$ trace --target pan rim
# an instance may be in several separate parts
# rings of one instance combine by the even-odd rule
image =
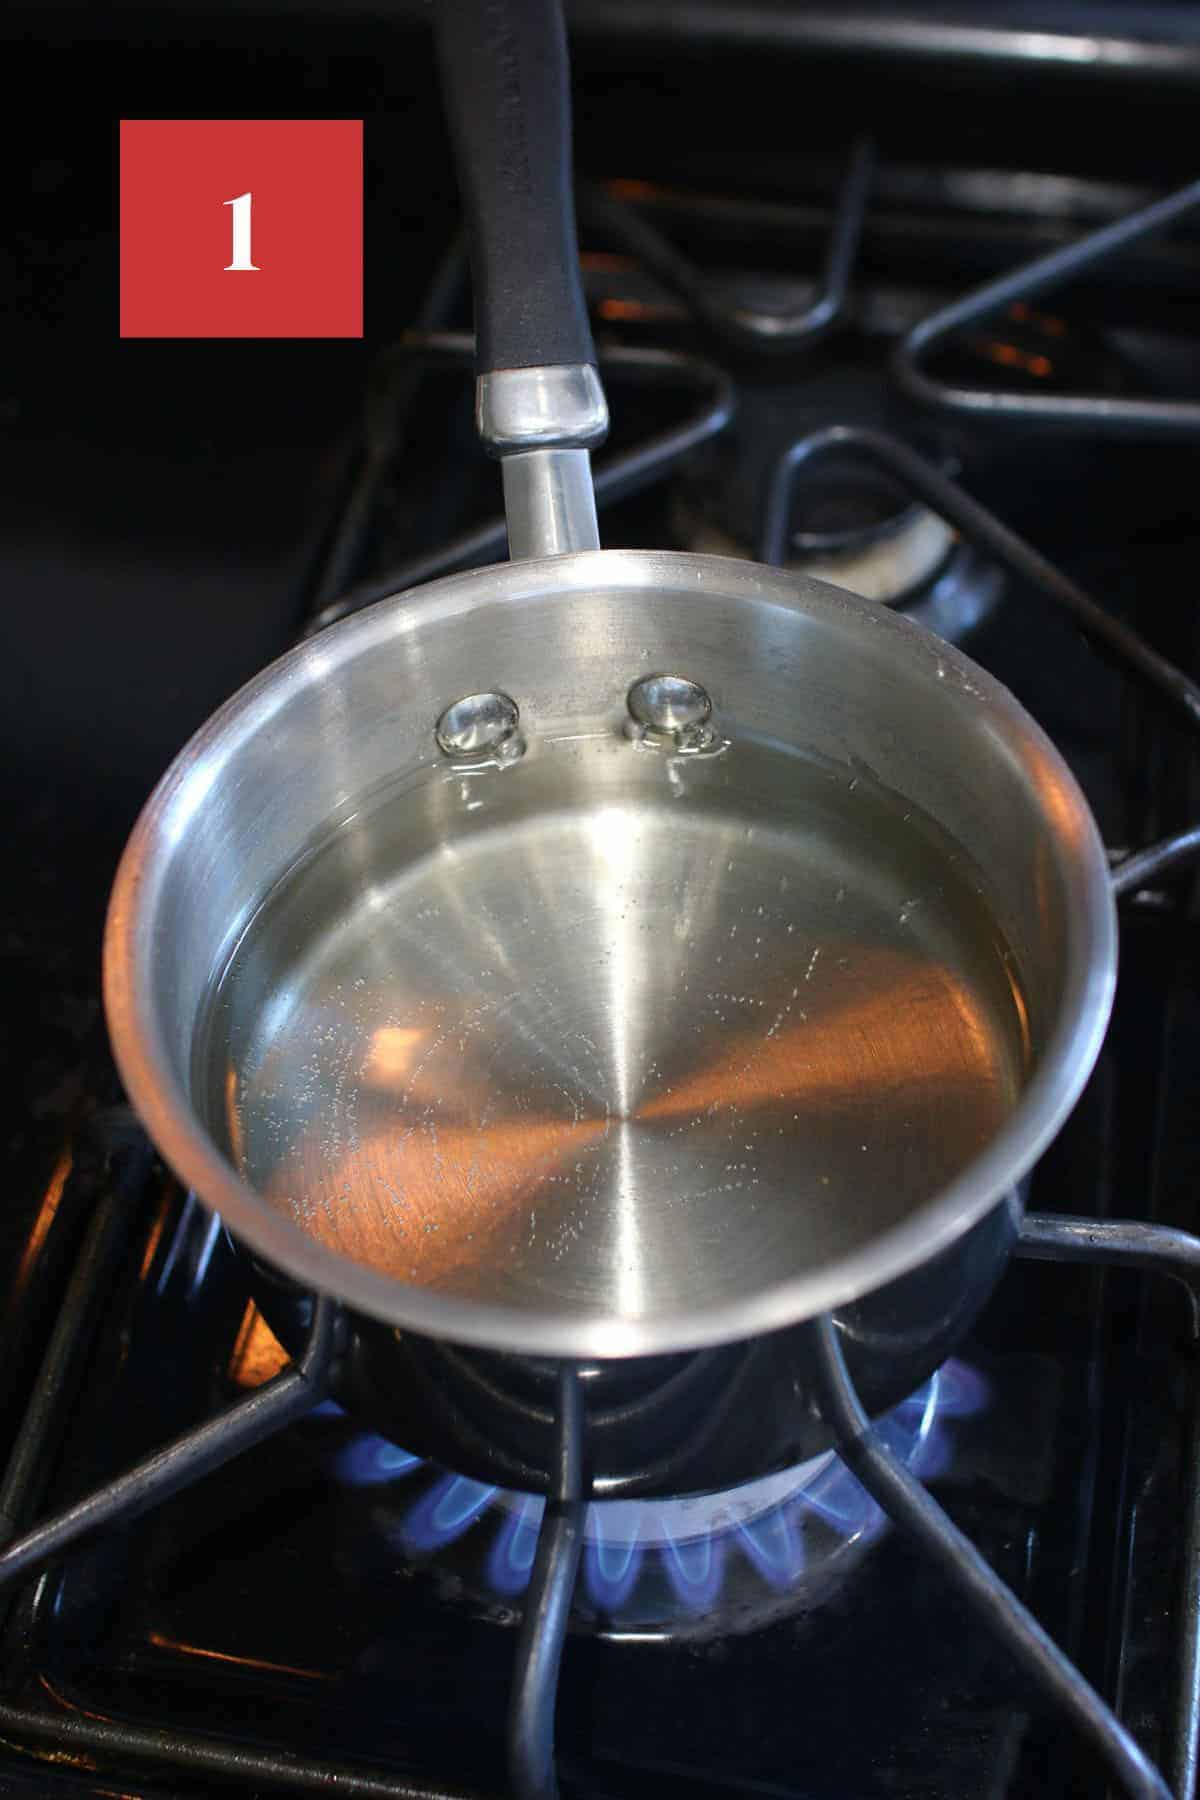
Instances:
[[[682,552],[603,550],[487,567],[392,596],[285,653],[228,700],[184,746],[149,796],[123,852],[110,899],[103,949],[103,999],[114,1054],[128,1097],[169,1167],[253,1251],[304,1284],[386,1324],[462,1344],[554,1357],[621,1358],[698,1349],[782,1329],[862,1297],[933,1258],[1007,1197],[1057,1134],[1089,1077],[1107,1027],[1116,980],[1117,924],[1106,854],[1087,802],[1057,748],[1007,689],[961,653],[901,616],[822,581],[731,559]],[[488,599],[563,593],[589,588],[646,589],[685,577],[688,588],[807,614],[853,616],[929,652],[1001,721],[1056,787],[1062,819],[1056,822],[1071,918],[1063,1004],[1032,1078],[997,1132],[965,1168],[896,1224],[843,1257],[728,1300],[639,1317],[528,1310],[407,1285],[323,1246],[290,1219],[266,1206],[218,1151],[173,1072],[157,1021],[140,941],[147,927],[156,881],[170,850],[164,824],[173,808],[201,803],[204,756],[231,737],[255,732],[286,695],[289,685],[384,638],[452,618]]]

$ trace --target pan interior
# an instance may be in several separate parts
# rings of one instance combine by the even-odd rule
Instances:
[[[739,740],[719,755],[682,757],[630,744],[616,732],[535,744],[514,768],[457,771],[444,764],[362,798],[330,822],[252,916],[206,1006],[193,1081],[211,1129],[259,1195],[331,1249],[406,1283],[537,1311],[632,1320],[736,1298],[841,1258],[925,1202],[978,1152],[1016,1102],[1029,1064],[1024,1005],[1013,959],[997,932],[975,865],[931,820],[860,771],[763,740]]]

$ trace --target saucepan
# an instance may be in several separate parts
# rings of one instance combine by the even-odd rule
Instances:
[[[1082,794],[1052,745],[1009,693],[952,648],[894,613],[823,583],[731,558],[599,547],[588,457],[608,423],[581,289],[571,196],[565,39],[551,0],[455,0],[438,21],[440,58],[473,242],[480,434],[500,459],[512,558],[378,603],[283,656],[228,702],[181,752],[141,813],[115,880],[105,946],[106,1015],[126,1089],[165,1158],[252,1257],[266,1314],[293,1343],[314,1292],[337,1297],[347,1322],[336,1391],[408,1446],[465,1469],[544,1491],[551,1457],[554,1369],[568,1359],[584,1372],[601,1492],[683,1491],[762,1473],[831,1443],[805,1360],[803,1322],[831,1312],[864,1399],[875,1412],[903,1397],[950,1352],[998,1278],[1020,1222],[1020,1182],[1077,1100],[1105,1031],[1115,975],[1115,919],[1104,850]]]

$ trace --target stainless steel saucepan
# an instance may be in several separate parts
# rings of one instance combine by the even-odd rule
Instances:
[[[468,1387],[525,1357],[609,1363],[774,1337],[830,1308],[844,1330],[856,1379],[876,1408],[896,1400],[947,1354],[998,1276],[1016,1225],[1018,1181],[1060,1126],[1089,1073],[1106,1024],[1115,973],[1115,923],[1104,852],[1082,795],[1049,741],[1007,692],[953,649],[884,609],[824,584],[726,558],[599,548],[588,458],[607,422],[581,291],[571,201],[564,43],[554,6],[457,0],[439,24],[447,96],[474,240],[480,432],[501,460],[513,560],[394,597],[287,654],[234,697],[183,750],[148,802],[120,864],[107,930],[104,985],[112,1039],[129,1094],[168,1161],[259,1260],[352,1308],[368,1344],[424,1350],[439,1339]],[[823,1435],[800,1362],[782,1359],[759,1411],[805,1421],[773,1438],[742,1410],[743,1474],[814,1448]],[[414,1449],[447,1426],[405,1422]],[[384,1389],[379,1366],[345,1379]],[[534,1450],[521,1478],[541,1480]]]

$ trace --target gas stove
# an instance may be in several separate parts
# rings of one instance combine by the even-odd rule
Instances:
[[[470,306],[452,182],[423,28],[403,19],[143,20],[136,48],[66,7],[50,9],[18,52],[31,92],[50,92],[73,31],[87,31],[107,112],[75,115],[33,151],[15,357],[4,396],[20,521],[4,532],[11,666],[23,676],[6,719],[11,857],[2,936],[10,999],[8,1202],[1,1228],[5,1538],[83,1505],[91,1531],[36,1548],[1,1593],[0,1792],[489,1796],[504,1793],[506,1715],[544,1503],[510,1483],[435,1465],[320,1395],[322,1313],[300,1372],[256,1304],[221,1226],[165,1174],[118,1090],[98,1013],[98,929],[115,860],[137,805],[176,748],[224,695],[296,637],[409,584],[504,555],[498,486],[471,433]],[[1082,9],[1041,44],[1008,23],[840,13],[586,5],[574,9],[583,268],[615,429],[596,471],[604,541],[761,555],[901,608],[1000,676],[1047,729],[1082,783],[1115,858],[1185,832],[1200,810],[1187,698],[1154,658],[1195,673],[1193,441],[1200,436],[1200,237],[1186,201],[1142,217],[1188,179],[1179,124],[1200,76],[1187,35]],[[1128,877],[1117,1012],[1089,1090],[1028,1184],[1035,1226],[960,1355],[876,1426],[890,1460],[924,1487],[1182,1796],[1193,1794],[1200,1699],[1200,1404],[1193,1301],[1200,1092],[1200,941],[1194,893],[1169,852]],[[1025,1797],[1112,1792],[1112,1732],[1069,1730],[1049,1682],[995,1639],[923,1539],[832,1453],[742,1487],[663,1500],[592,1496],[555,1708],[558,1776],[569,1795]],[[96,137],[118,113],[201,114],[219,78],[227,113],[368,116],[368,338],[358,344],[117,344]],[[145,1460],[180,1440],[190,1446],[152,1495]],[[1160,1792],[1128,1756],[1129,1792]],[[1122,243],[1094,237],[1133,217]]]

